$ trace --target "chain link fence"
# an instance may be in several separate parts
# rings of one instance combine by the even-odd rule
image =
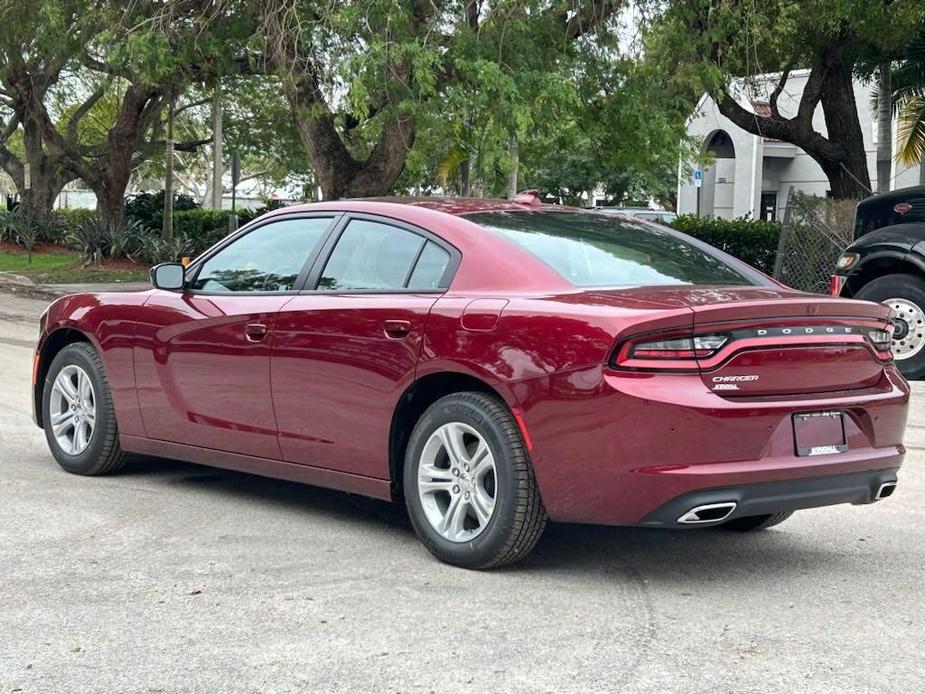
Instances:
[[[785,284],[796,289],[823,294],[828,294],[830,276],[840,255],[852,238],[856,200],[834,200],[798,193],[791,186],[785,210],[774,269],[774,277]]]

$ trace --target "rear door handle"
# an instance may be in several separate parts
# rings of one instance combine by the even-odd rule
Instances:
[[[263,340],[267,334],[267,326],[260,323],[252,323],[246,325],[244,330],[246,339],[251,342],[258,342]]]
[[[387,336],[394,339],[400,339],[405,337],[410,333],[411,327],[410,321],[404,320],[386,320],[384,323],[384,330]]]

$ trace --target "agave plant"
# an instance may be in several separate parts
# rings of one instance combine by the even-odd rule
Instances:
[[[145,260],[153,264],[171,261],[178,261],[185,256],[193,255],[194,245],[191,239],[183,234],[176,234],[169,240],[153,234],[145,238],[144,245],[140,252],[140,256]]]
[[[132,257],[143,249],[145,240],[153,234],[142,222],[136,219],[127,219],[120,226],[108,229],[106,234],[107,254],[110,258],[125,257]]]
[[[70,244],[79,252],[84,264],[99,264],[102,260],[108,245],[109,232],[96,216],[80,220],[68,229],[67,238]]]
[[[29,264],[31,264],[33,250],[42,236],[42,229],[25,215],[21,206],[11,211],[4,211],[0,217],[0,240],[8,240],[21,246],[27,251]]]

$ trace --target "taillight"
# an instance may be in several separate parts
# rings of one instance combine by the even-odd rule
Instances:
[[[846,279],[844,276],[836,275],[830,275],[829,295],[837,297],[840,296]]]
[[[631,347],[630,354],[631,358],[646,359],[689,359],[704,358],[710,356],[726,342],[728,338],[720,335],[709,335],[707,336],[697,336],[637,343]]]
[[[888,359],[892,358],[891,350],[892,334],[891,330],[872,330],[868,332],[868,338],[874,347],[878,355],[882,359]]]
[[[629,340],[621,345],[614,358],[614,365],[622,368],[643,369],[691,370],[697,368],[697,359],[708,358],[717,352],[730,338],[725,335],[712,334],[695,336],[665,336],[659,339],[654,339],[650,336]]]

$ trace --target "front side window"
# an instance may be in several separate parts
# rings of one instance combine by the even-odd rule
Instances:
[[[575,212],[488,212],[464,215],[470,220],[508,239],[529,252],[578,287],[595,287],[686,284],[695,285],[758,285],[764,283],[759,274],[742,265],[729,262],[694,242],[675,232],[599,214]]]
[[[219,251],[205,262],[190,285],[193,290],[221,293],[257,292],[281,292],[295,289],[298,278],[307,260],[322,238],[331,221],[330,217],[279,220],[259,227],[239,238]]]
[[[448,259],[448,254],[437,246],[420,235],[392,225],[360,219],[351,220],[341,235],[324,269],[317,288],[323,291],[384,291],[406,289],[435,289],[440,280],[433,281],[434,266],[439,264],[439,258],[435,260],[433,251],[428,253],[426,248],[431,246]],[[446,267],[445,263],[440,273],[441,278]]]

